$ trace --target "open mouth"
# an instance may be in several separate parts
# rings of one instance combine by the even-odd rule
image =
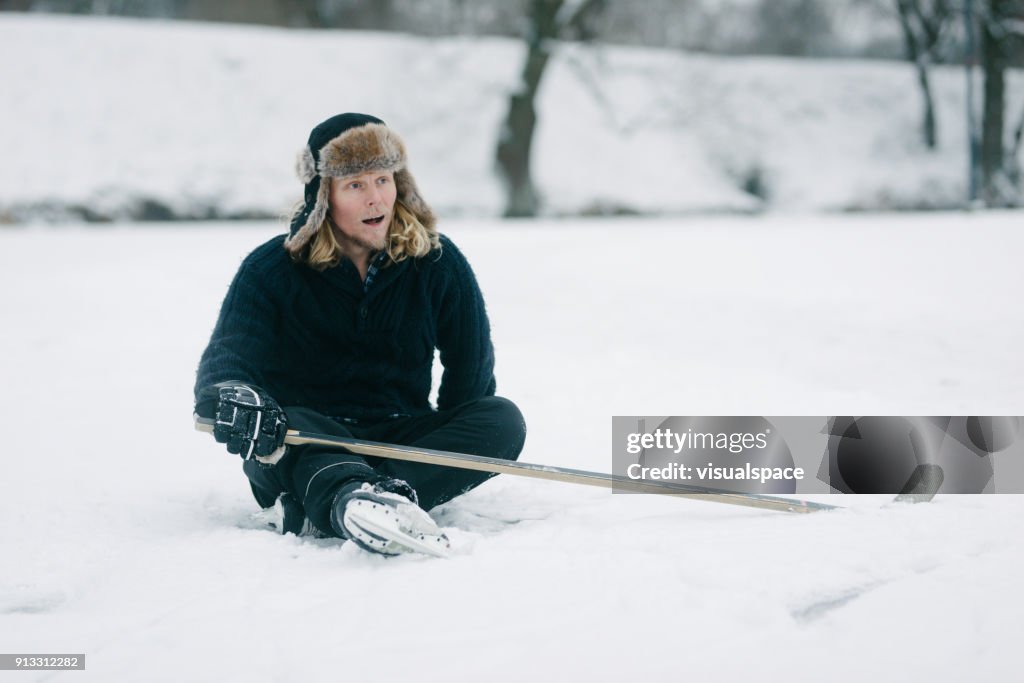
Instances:
[[[385,217],[384,214],[376,217],[363,220],[362,222],[368,225],[372,225],[376,226],[382,223]]]

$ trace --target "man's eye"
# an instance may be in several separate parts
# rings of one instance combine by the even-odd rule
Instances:
[[[359,188],[361,184],[357,182],[354,182],[349,184],[349,188],[353,189],[357,189]]]
[[[378,184],[386,184],[389,182],[389,178],[383,177],[378,179]]]

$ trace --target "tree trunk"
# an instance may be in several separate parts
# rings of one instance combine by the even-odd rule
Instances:
[[[922,93],[925,107],[923,125],[924,140],[927,148],[933,150],[937,148],[937,127],[934,106],[934,99],[931,90],[929,72],[921,63],[918,63],[918,78]]]
[[[1024,142],[1024,112],[1022,112],[1020,119],[1014,130],[1012,138],[1013,142],[1010,149],[1007,163],[1009,179],[1014,186],[1020,188],[1024,179],[1022,172],[1021,156],[1022,142]]]
[[[931,36],[927,30],[928,23],[921,14],[919,6],[907,0],[897,0],[896,4],[908,59],[914,65],[922,95],[924,108],[922,127],[924,142],[927,148],[933,150],[937,147],[937,128],[933,95],[931,90],[929,69],[930,59],[930,52],[938,38],[937,33]],[[912,19],[917,21],[922,26],[924,35],[919,37],[912,27]]]
[[[1009,5],[1008,0],[989,0],[988,9],[983,15],[981,23],[981,58],[984,77],[981,152],[980,157],[982,198],[988,206],[998,206],[1003,198],[1000,185],[1003,173],[1004,151],[1005,71],[1007,67],[1004,32],[1000,24],[1005,15],[1004,10]]]
[[[536,122],[535,100],[543,74],[550,58],[551,43],[557,36],[556,16],[564,0],[531,0],[528,19],[527,54],[522,73],[519,90],[511,95],[496,154],[496,161],[506,187],[506,217],[531,217],[537,214],[539,204],[530,169],[531,151]]]

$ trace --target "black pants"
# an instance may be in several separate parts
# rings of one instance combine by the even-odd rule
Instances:
[[[331,503],[337,488],[350,481],[360,479],[370,481],[391,477],[406,480],[417,492],[421,508],[428,510],[476,487],[495,474],[398,460],[355,455],[339,449],[316,445],[289,446],[287,454],[274,466],[263,465],[254,459],[243,462],[243,467],[257,501],[263,507],[271,507],[281,493],[288,492],[302,505],[309,520],[324,533],[335,535],[330,523]],[[284,407],[290,427],[299,430],[367,440],[515,460],[523,448],[526,429],[521,413],[512,401],[499,397],[486,397],[451,409],[416,417],[400,417],[370,424],[353,424],[336,420],[302,407]]]

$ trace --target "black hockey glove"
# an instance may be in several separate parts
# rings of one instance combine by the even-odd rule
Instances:
[[[247,460],[255,456],[261,458],[270,456],[283,447],[287,426],[287,418],[276,401],[258,387],[242,384],[227,383],[218,386],[218,397],[214,430],[216,442],[225,443],[229,452],[240,455]]]

